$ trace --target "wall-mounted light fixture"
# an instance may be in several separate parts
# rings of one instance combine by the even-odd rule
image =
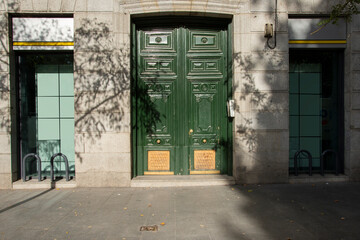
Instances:
[[[267,46],[271,49],[275,49],[276,45],[276,28],[278,19],[277,16],[277,0],[275,0],[274,17],[274,25],[270,23],[266,23],[265,26],[264,33],[264,37],[267,38]],[[269,40],[274,36],[274,45],[272,46],[269,44]]]
[[[264,37],[267,38],[272,38],[273,36],[273,24],[267,23],[265,24]]]

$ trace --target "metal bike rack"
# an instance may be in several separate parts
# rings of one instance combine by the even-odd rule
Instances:
[[[59,156],[63,158],[65,162],[66,172],[66,181],[69,181],[70,180],[69,175],[69,167],[68,160],[66,156],[67,155],[65,155],[61,153],[57,153],[52,156],[50,161],[51,165],[51,181],[54,181],[54,173],[53,169],[54,167],[54,163],[53,163],[55,158]]]
[[[35,157],[37,161],[38,169],[38,181],[41,181],[41,160],[39,156],[37,154],[33,153],[29,153],[22,159],[21,164],[21,176],[24,183],[26,180],[26,176],[25,163],[27,158],[31,157]]]
[[[320,165],[321,171],[321,175],[324,176],[324,157],[327,153],[331,153],[335,154],[335,163],[336,175],[340,174],[339,173],[339,164],[338,157],[337,153],[333,150],[332,149],[328,149],[326,150],[321,154]]]
[[[295,176],[298,176],[298,169],[297,158],[298,158],[300,154],[305,153],[307,156],[309,160],[309,176],[312,176],[312,156],[310,152],[306,150],[300,150],[296,152],[294,156],[294,164],[295,172]]]

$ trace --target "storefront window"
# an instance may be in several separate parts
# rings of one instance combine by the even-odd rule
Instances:
[[[70,172],[74,176],[74,160],[75,156],[74,145],[74,92],[73,69],[73,54],[50,53],[44,54],[39,54],[27,53],[18,55],[19,77],[19,84],[20,130],[21,158],[30,153],[34,153],[38,154],[42,161],[42,171],[45,176],[50,174],[50,159],[53,154],[61,152],[67,156],[69,162]],[[55,173],[64,176],[65,168],[63,159],[59,158],[55,160],[54,168]],[[36,161],[27,161],[26,168],[26,173],[28,176],[37,173]]]
[[[290,172],[294,171],[294,154],[299,150],[305,149],[311,153],[313,160],[312,166],[315,171],[320,169],[320,162],[321,154],[326,150],[330,149],[336,152],[340,160],[342,160],[343,138],[343,110],[342,91],[343,87],[342,78],[342,51],[306,51],[292,50],[290,54],[289,118],[290,138],[289,167],[290,165]],[[326,172],[335,172],[335,154],[330,154],[325,157],[324,166]],[[308,159],[303,157],[299,162],[300,171],[308,171]]]

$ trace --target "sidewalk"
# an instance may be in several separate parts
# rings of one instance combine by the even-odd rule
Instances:
[[[236,239],[292,240],[299,239],[360,239],[360,183],[323,183],[321,184],[284,184],[262,185],[161,188],[89,188],[34,190],[0,190],[0,240],[9,239],[117,239],[123,240],[146,239],[215,239],[219,240]],[[158,231],[140,231],[140,227],[158,225]]]

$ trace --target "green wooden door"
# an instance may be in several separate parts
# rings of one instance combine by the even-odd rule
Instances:
[[[194,29],[183,27],[162,29],[156,28],[136,29],[136,76],[134,109],[136,113],[135,117],[137,130],[134,144],[136,156],[136,175],[186,174],[208,174],[227,173],[227,163],[226,148],[228,140],[228,119],[226,113],[226,102],[228,94],[227,67],[227,31],[223,29]]]

